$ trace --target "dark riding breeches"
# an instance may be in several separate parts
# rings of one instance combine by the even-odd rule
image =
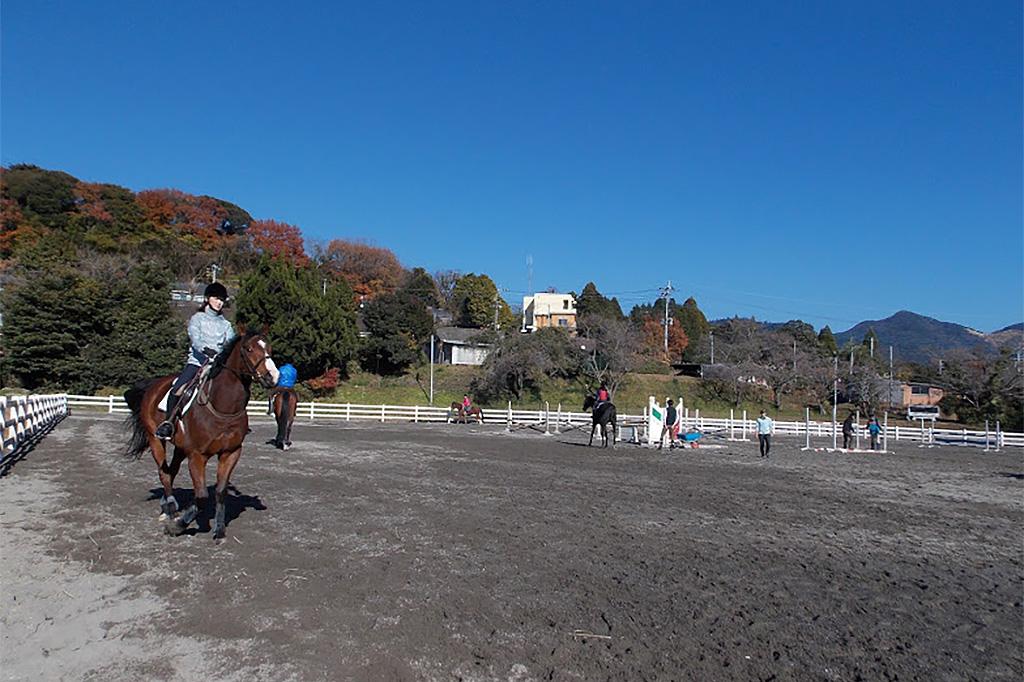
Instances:
[[[200,369],[200,367],[190,363],[186,365],[183,371],[179,375],[172,386],[171,391],[172,393],[177,394],[181,387],[185,385],[194,378]]]

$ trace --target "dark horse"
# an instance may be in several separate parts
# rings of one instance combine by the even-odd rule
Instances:
[[[467,411],[461,403],[453,401],[450,406],[449,421],[460,421],[463,423],[468,423],[469,419],[474,418],[479,423],[483,423],[483,417],[482,410],[476,406],[471,406]]]
[[[175,379],[174,375],[142,381],[126,392],[125,397],[131,412],[127,422],[132,427],[132,437],[125,454],[137,458],[148,446],[157,465],[164,493],[160,504],[167,534],[180,535],[206,509],[207,495],[205,471],[208,460],[217,455],[216,508],[213,536],[216,540],[225,536],[225,498],[231,474],[240,457],[242,444],[248,431],[247,407],[252,379],[256,379],[269,389],[275,384],[277,371],[272,359],[270,346],[262,333],[243,333],[229,343],[214,360],[209,378],[199,390],[193,406],[180,421],[172,440],[174,447],[173,456],[168,460],[165,443],[155,436],[156,426],[164,419],[159,404]],[[194,490],[194,502],[179,515],[178,503],[173,495],[173,482],[182,462],[187,459]]]
[[[617,428],[616,421],[617,414],[615,406],[610,402],[604,402],[597,407],[593,412],[592,417],[592,429],[588,446],[592,444],[596,428],[599,424],[601,428],[602,443],[603,447],[609,447],[609,439],[607,431],[609,424],[611,428],[611,444],[614,448],[615,433]],[[596,401],[593,396],[588,395],[585,399],[582,410],[587,411],[594,407]]]
[[[278,388],[272,394],[271,400],[272,412],[275,417],[278,429],[276,437],[267,442],[282,450],[288,450],[292,444],[290,440],[290,435],[296,412],[298,399],[295,390],[290,388],[284,389]]]

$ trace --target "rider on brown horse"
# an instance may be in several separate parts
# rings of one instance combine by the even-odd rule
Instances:
[[[165,412],[165,421],[160,424],[155,435],[163,440],[173,437],[175,423],[177,419],[177,407],[184,389],[195,377],[201,367],[223,350],[224,346],[236,336],[235,332],[230,322],[223,316],[222,311],[229,295],[223,284],[215,282],[206,287],[204,292],[205,302],[202,308],[190,318],[188,329],[190,347],[186,365],[174,383],[167,399],[167,408]]]

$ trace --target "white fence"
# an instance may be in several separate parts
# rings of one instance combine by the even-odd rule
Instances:
[[[313,402],[298,402],[296,418],[311,421],[357,421],[430,423],[450,420],[449,408],[433,406],[408,406]],[[888,426],[885,435],[892,441],[905,441],[932,444],[957,444],[993,447],[1024,447],[1024,433],[970,430]],[[484,409],[484,422],[488,424],[504,424],[508,428],[531,427],[549,434],[591,425],[591,413],[564,411],[558,406],[541,410],[514,410],[510,404],[504,409]],[[702,431],[739,439],[752,436],[756,430],[753,419],[704,417],[697,411],[691,414],[687,408],[681,418],[682,431],[695,428]],[[774,421],[776,434],[831,439],[834,426],[831,421]],[[90,408],[110,413],[128,413],[128,407],[121,396],[104,397],[67,395],[68,407]],[[632,432],[632,440],[647,442],[648,412],[646,408],[643,413],[635,415],[624,414],[617,416],[621,434],[624,429]],[[246,408],[250,416],[267,415],[267,402],[253,399]]]
[[[28,396],[18,396],[0,397],[0,410],[3,422],[2,431],[2,458],[5,459],[17,453],[19,449],[48,426],[68,413],[68,401],[66,395],[30,395]]]

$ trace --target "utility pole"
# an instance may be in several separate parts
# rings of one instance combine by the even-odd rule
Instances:
[[[833,444],[833,450],[837,449],[837,401],[838,371],[838,355],[834,355],[834,369],[833,392],[833,412],[832,416]]]
[[[668,350],[668,336],[669,316],[669,312],[668,308],[670,295],[673,290],[670,279],[664,288],[661,289],[661,294],[665,301],[664,320],[664,350],[667,355]]]
[[[713,330],[709,332],[710,336],[710,345],[711,351],[710,360],[710,364],[714,365],[714,336]]]
[[[494,302],[494,330],[497,331],[498,329],[498,324],[499,302],[499,294],[497,288],[496,290]]]
[[[869,340],[870,350],[870,356],[873,360],[874,354],[874,350],[875,340],[874,336],[871,336]]]
[[[211,264],[210,268],[212,280],[213,284],[217,282],[217,277],[220,270],[221,269],[219,265],[214,263],[215,264]]]
[[[435,344],[435,336],[433,332],[431,332],[430,341],[430,376],[429,399],[429,404],[433,406],[434,388],[434,366]]]
[[[889,399],[885,402],[889,403],[889,409],[892,410],[892,350],[892,346],[889,346]]]
[[[850,352],[849,363],[849,374],[852,375],[853,371],[854,360],[854,356],[852,348],[851,348]]]
[[[796,371],[797,359],[797,342],[795,338],[793,340],[793,370]]]

